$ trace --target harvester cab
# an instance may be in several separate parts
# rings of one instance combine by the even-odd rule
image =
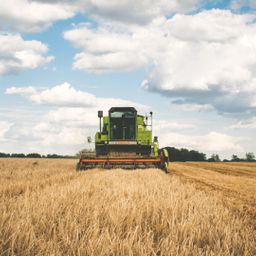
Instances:
[[[95,135],[95,153],[82,152],[80,158],[79,162],[77,165],[77,171],[98,168],[110,169],[115,168],[133,169],[142,168],[144,169],[149,168],[159,168],[169,172],[169,160],[168,151],[164,149],[159,151],[158,138],[156,137],[152,138],[152,117],[153,113],[151,111],[149,117],[138,114],[136,109],[132,107],[112,107],[109,111],[107,116],[103,116],[103,111],[98,111],[99,125],[99,130]],[[88,142],[92,140],[88,137]]]

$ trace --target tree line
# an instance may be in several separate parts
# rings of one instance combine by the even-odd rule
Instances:
[[[218,154],[212,154],[210,158],[207,158],[206,154],[203,153],[195,150],[189,150],[185,148],[178,149],[174,147],[166,147],[170,157],[170,161],[178,161],[182,162],[187,161],[196,161],[221,162],[221,160]],[[50,154],[42,155],[38,153],[30,153],[26,154],[22,153],[1,153],[0,151],[0,158],[51,158],[55,159],[60,158],[79,158],[80,154],[80,152],[73,156],[67,155]],[[223,162],[244,162],[242,161],[250,162],[254,162],[256,161],[254,153],[250,152],[246,153],[244,158],[240,158],[236,155],[232,155],[231,160],[224,159]],[[91,152],[91,149],[87,151]]]
[[[255,154],[251,152],[247,152],[249,153],[246,153],[244,158],[240,158],[236,155],[232,155],[231,162],[256,162]],[[226,162],[230,161],[229,160],[224,159],[223,161]]]
[[[0,152],[0,158],[56,158],[75,158],[75,156],[63,155],[54,154],[50,154],[42,155],[38,153],[30,153],[26,154],[22,153],[6,153]]]
[[[170,161],[182,161],[180,162],[189,161],[200,161],[217,162],[221,162],[221,160],[218,154],[214,154],[209,158],[207,158],[206,154],[200,152],[195,150],[189,150],[184,148],[178,149],[174,147],[166,147],[170,157]],[[224,159],[223,162],[240,162],[244,161],[249,162],[256,162],[254,153],[250,152],[249,152],[247,153],[246,153],[244,158],[240,158],[236,155],[232,155],[231,160]]]
[[[199,151],[193,150],[189,150],[184,148],[178,149],[174,147],[168,147],[164,148],[167,149],[170,159],[170,161],[207,161],[206,154],[198,152]]]

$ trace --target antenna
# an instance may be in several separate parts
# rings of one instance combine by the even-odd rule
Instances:
[[[103,116],[103,111],[99,110],[101,111],[98,111],[98,115],[100,123],[99,121],[100,134],[102,131],[101,124],[101,120]]]
[[[153,112],[151,110],[150,114],[151,122],[151,131],[153,131]]]

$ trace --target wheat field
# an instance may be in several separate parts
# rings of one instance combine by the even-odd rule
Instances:
[[[256,255],[256,164],[244,163],[171,163],[172,172],[168,175],[157,169],[127,171],[123,170],[92,170],[79,173],[75,172],[75,160],[19,159],[0,159],[0,255]]]

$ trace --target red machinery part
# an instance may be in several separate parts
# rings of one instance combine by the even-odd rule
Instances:
[[[119,163],[151,163],[161,163],[161,159],[109,159],[105,158],[107,159],[81,159],[80,162],[87,163]]]

